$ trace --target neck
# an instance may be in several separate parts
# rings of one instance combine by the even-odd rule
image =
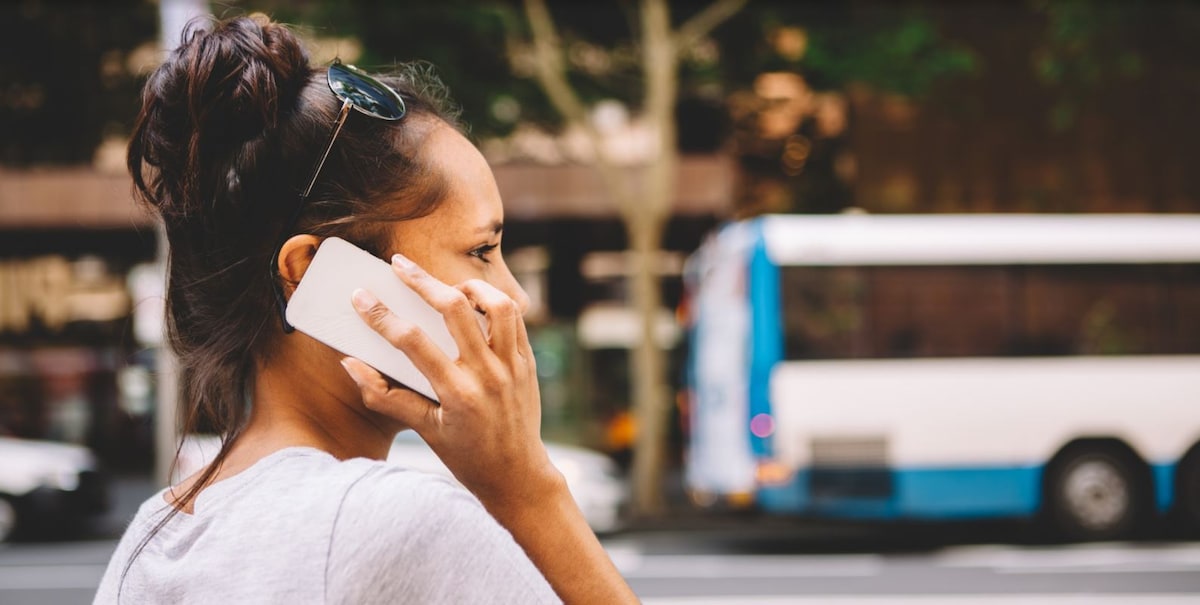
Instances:
[[[256,371],[251,415],[234,448],[254,458],[291,446],[308,446],[323,450],[340,459],[359,457],[385,459],[398,428],[396,424],[362,406],[357,389],[347,376],[318,366],[324,361],[328,361],[341,372],[335,361],[322,359],[327,356],[281,354],[268,363],[260,364]]]

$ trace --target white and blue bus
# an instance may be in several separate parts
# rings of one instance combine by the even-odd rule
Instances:
[[[1081,540],[1124,537],[1151,516],[1175,512],[1186,522],[1200,522],[1200,215],[842,215],[772,215],[724,225],[689,259],[685,271],[689,325],[686,486],[700,504],[751,501],[764,512],[822,517],[943,520],[1046,516],[1063,535]]]

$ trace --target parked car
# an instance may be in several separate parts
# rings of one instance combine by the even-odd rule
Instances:
[[[0,542],[7,540],[16,532],[41,526],[48,527],[52,524],[59,527],[85,521],[109,509],[109,483],[105,475],[99,471],[95,457],[87,447],[47,441],[0,437]]]
[[[573,496],[593,531],[600,533],[612,532],[620,528],[623,513],[628,501],[628,488],[611,459],[601,453],[578,447],[554,443],[546,443],[547,451],[551,460],[563,475]],[[387,459],[390,463],[417,471],[442,475],[452,479],[453,475],[414,431],[403,431],[394,440]],[[215,456],[219,449],[219,438],[209,435],[192,435],[184,441],[173,478],[175,482],[194,473]]]
[[[579,447],[547,442],[546,447],[551,461],[563,475],[570,491],[583,513],[590,527],[597,533],[611,532],[619,528],[622,516],[628,500],[628,490],[625,482],[619,475],[615,463],[608,457],[600,453]],[[406,468],[454,477],[441,461],[414,431],[403,431],[397,435],[389,451],[388,460]]]

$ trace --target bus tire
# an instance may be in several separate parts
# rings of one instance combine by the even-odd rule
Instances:
[[[1092,541],[1117,539],[1131,537],[1139,527],[1145,511],[1145,486],[1143,466],[1135,456],[1119,448],[1096,445],[1069,448],[1060,453],[1047,468],[1045,487],[1047,519],[1060,537],[1074,541]]]
[[[1176,512],[1186,531],[1194,534],[1200,530],[1200,443],[1181,460],[1177,469],[1175,478],[1176,506]]]

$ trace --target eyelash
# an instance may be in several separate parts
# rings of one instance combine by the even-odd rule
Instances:
[[[470,251],[469,255],[473,256],[486,263],[492,262],[487,258],[488,254],[499,247],[498,244],[486,244]]]

